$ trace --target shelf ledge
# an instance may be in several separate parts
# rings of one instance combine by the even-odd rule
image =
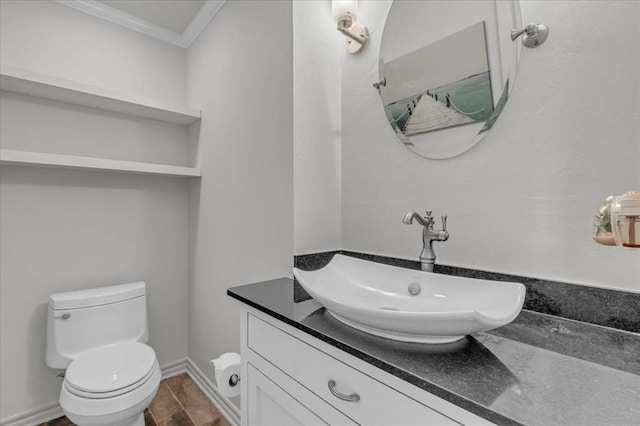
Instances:
[[[7,165],[16,165],[55,168],[61,168],[85,170],[104,171],[139,174],[181,177],[201,177],[201,168],[186,167],[160,164],[138,162],[115,160],[46,153],[24,151],[4,149],[0,149],[0,164]]]
[[[17,93],[89,107],[95,108],[184,125],[190,124],[201,119],[201,111],[142,96],[119,92],[28,70],[1,64],[0,69],[0,90]]]

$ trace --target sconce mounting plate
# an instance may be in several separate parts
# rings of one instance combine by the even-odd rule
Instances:
[[[364,44],[352,39],[353,38],[346,37],[345,45],[346,49],[349,53],[354,54],[360,52],[364,47],[368,39],[368,33],[367,29],[363,24],[355,23],[348,28],[349,32],[358,37],[365,40]]]

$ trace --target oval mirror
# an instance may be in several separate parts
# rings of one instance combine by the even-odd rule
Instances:
[[[421,156],[436,159],[451,158],[467,151],[482,139],[498,117],[507,100],[515,79],[521,46],[520,41],[512,42],[509,35],[512,29],[521,27],[520,9],[517,0],[425,1],[403,1],[393,1],[386,21],[380,50],[379,67],[380,81],[374,85],[378,89],[389,123],[401,142]]]

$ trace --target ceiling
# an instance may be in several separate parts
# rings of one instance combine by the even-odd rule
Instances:
[[[183,34],[194,18],[206,3],[206,0],[102,0],[98,0],[103,4],[134,16],[179,34]]]

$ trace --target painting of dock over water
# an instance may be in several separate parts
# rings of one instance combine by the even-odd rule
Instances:
[[[406,136],[470,124],[487,122],[494,110],[490,71],[488,61],[484,22],[480,22],[400,57],[385,64],[385,76],[391,84],[387,88],[385,107],[386,115],[396,133]],[[394,87],[393,82],[403,69],[424,67],[419,78],[414,78]]]

